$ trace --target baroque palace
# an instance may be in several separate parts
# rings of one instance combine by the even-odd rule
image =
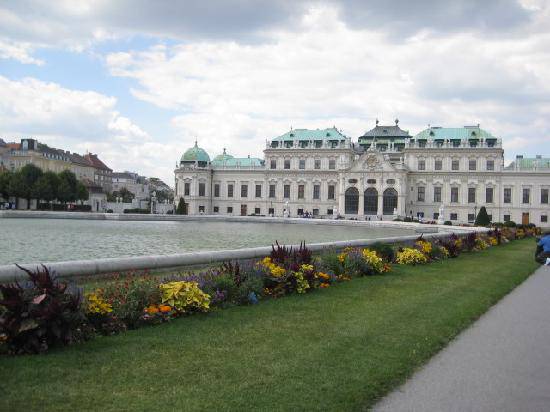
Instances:
[[[185,152],[175,170],[176,203],[183,197],[188,214],[265,215],[296,217],[308,213],[316,217],[343,217],[371,220],[391,220],[397,217],[413,217],[428,220],[450,221],[454,224],[473,222],[480,207],[485,206],[493,222],[535,223],[540,226],[548,226],[550,177],[550,158],[517,156],[511,164],[505,167],[501,140],[476,125],[457,128],[430,127],[414,136],[399,127],[397,119],[395,125],[383,126],[378,124],[355,141],[344,135],[336,127],[320,130],[294,129],[267,142],[263,158],[235,158],[224,151],[212,160],[197,144]]]

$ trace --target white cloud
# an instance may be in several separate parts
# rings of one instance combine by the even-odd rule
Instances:
[[[211,154],[220,153],[223,146],[236,155],[261,154],[265,140],[284,132],[290,127],[327,127],[335,124],[353,137],[372,127],[375,117],[390,123],[397,115],[404,127],[416,133],[429,123],[446,126],[459,126],[479,123],[505,140],[523,137],[534,123],[543,140],[550,144],[550,69],[550,51],[547,46],[550,36],[544,33],[509,39],[487,39],[473,33],[457,33],[446,37],[432,36],[428,31],[395,45],[381,33],[367,30],[352,30],[339,20],[336,9],[321,8],[313,10],[302,19],[300,32],[279,31],[273,34],[275,41],[267,44],[244,45],[229,41],[206,41],[173,46],[156,46],[144,51],[129,51],[107,55],[106,63],[113,75],[135,79],[137,86],[131,90],[135,97],[161,107],[183,112],[171,121],[182,137],[182,144],[191,145],[196,137]],[[534,151],[543,149],[537,144],[522,148]],[[511,149],[522,147],[507,145]]]
[[[26,78],[20,81],[16,81],[0,76],[0,88],[3,92],[3,97],[0,101],[0,135],[7,141],[12,141],[22,137],[35,137],[40,141],[61,149],[83,153],[89,151],[96,153],[109,165],[116,170],[127,169],[133,170],[153,176],[159,176],[171,183],[172,177],[172,158],[176,147],[168,142],[164,143],[154,142],[148,134],[129,119],[121,115],[116,109],[116,98],[89,91],[71,90],[54,83],[45,82],[32,78]]]
[[[0,59],[13,59],[21,63],[26,64],[44,65],[44,62],[31,56],[34,51],[33,47],[28,43],[24,43],[12,42],[8,40],[4,40],[0,39]]]

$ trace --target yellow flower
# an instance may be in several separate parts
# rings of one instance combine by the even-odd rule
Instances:
[[[411,264],[413,265],[426,263],[427,259],[425,255],[417,249],[409,248],[404,248],[403,250],[397,253],[396,262],[399,264]]]
[[[301,266],[301,270],[305,272],[310,272],[314,270],[314,269],[313,265],[309,264],[302,264]]]
[[[432,245],[430,242],[422,240],[420,240],[415,243],[419,250],[426,255],[429,255],[432,251]]]
[[[347,253],[345,252],[341,252],[343,253],[338,254],[338,259],[340,263],[344,263],[345,260],[347,256]]]
[[[383,259],[378,256],[376,252],[369,249],[363,249],[362,254],[364,260],[370,265],[374,272],[378,273],[382,273],[386,271],[386,265],[384,265]]]
[[[324,280],[330,280],[330,276],[328,274],[321,272],[320,271],[317,275],[317,277],[318,277]]]
[[[87,312],[90,313],[101,314],[105,314],[109,313],[113,311],[112,305],[104,300],[103,297],[96,293],[91,293],[86,295],[86,302]]]
[[[284,275],[285,275],[286,271],[284,268],[273,264],[270,267],[270,271],[273,276],[276,277],[280,277]]]

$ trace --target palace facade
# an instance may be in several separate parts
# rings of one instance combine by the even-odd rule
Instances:
[[[395,125],[383,126],[378,124],[355,141],[334,127],[320,130],[294,129],[267,142],[263,158],[235,158],[225,151],[213,159],[196,144],[185,152],[175,170],[175,203],[183,197],[188,214],[299,216],[307,212],[315,216],[328,218],[340,215],[350,219],[391,220],[397,217],[419,217],[425,220],[448,220],[455,224],[473,222],[480,207],[484,206],[494,222],[534,223],[540,226],[548,226],[550,177],[550,159],[539,156],[532,158],[517,156],[515,161],[505,168],[502,141],[476,125],[459,128],[430,127],[413,136],[399,127],[397,119]]]

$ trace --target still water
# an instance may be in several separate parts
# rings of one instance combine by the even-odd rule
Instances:
[[[74,260],[99,258],[170,254],[201,250],[233,249],[246,247],[269,246],[277,240],[281,243],[296,244],[303,240],[310,243],[357,239],[364,239],[412,234],[412,231],[390,228],[376,228],[299,224],[220,222],[158,222],[106,221],[45,219],[11,219],[0,219],[0,264]]]

